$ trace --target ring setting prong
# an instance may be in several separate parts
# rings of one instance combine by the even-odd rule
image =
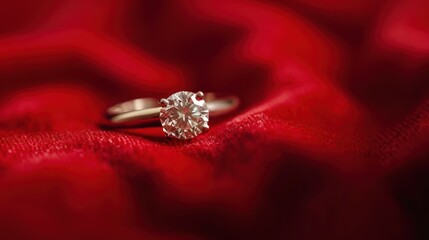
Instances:
[[[200,101],[204,99],[204,93],[202,91],[198,91],[196,94],[196,100]]]
[[[163,98],[159,101],[159,103],[162,107],[166,107],[169,103],[167,99]]]

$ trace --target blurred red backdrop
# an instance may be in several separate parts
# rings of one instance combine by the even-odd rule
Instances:
[[[0,239],[349,239],[429,239],[429,28],[429,0],[299,0],[279,1],[217,0],[39,0],[3,1],[0,7]],[[211,91],[238,95],[242,101],[242,107],[234,114],[213,124],[209,133],[187,142],[164,139],[156,130],[111,131],[99,128],[105,107],[118,102],[144,96],[165,97],[178,90]]]

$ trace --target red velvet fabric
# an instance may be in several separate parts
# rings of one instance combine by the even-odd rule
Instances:
[[[429,2],[425,0],[291,0],[287,1],[213,0],[39,0],[0,1],[0,239],[354,239],[429,239]],[[240,109],[232,115],[213,122],[209,133],[187,142],[164,139],[160,129],[108,130],[100,127],[105,107],[118,102],[144,96],[165,97],[178,90],[211,91],[238,95],[242,101]]]

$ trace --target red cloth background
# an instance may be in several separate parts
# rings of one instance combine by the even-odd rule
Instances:
[[[349,239],[429,239],[429,2],[425,0],[293,0],[285,1],[215,0],[20,0],[10,1],[2,0],[0,7],[0,239]],[[104,109],[113,103],[144,96],[165,97],[179,90],[212,91],[238,95],[243,102],[238,112],[211,124],[211,132],[187,142],[164,139],[160,129],[114,131],[100,128]]]

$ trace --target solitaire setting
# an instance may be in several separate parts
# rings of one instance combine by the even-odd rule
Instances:
[[[204,99],[204,94],[201,92],[194,93],[186,91],[182,91],[173,94],[167,98],[159,101],[161,105],[160,115],[160,119],[163,130],[167,137],[182,139],[190,139],[195,137],[204,132],[208,131],[209,127],[208,123],[209,119],[209,111],[206,103]]]
[[[152,127],[161,125],[166,137],[184,140],[193,138],[209,130],[209,118],[220,116],[230,112],[238,107],[239,103],[239,99],[235,96],[231,96],[219,98],[213,93],[209,93],[205,94],[200,91],[195,93],[187,91],[179,91],[166,98],[159,100],[152,98],[140,98],[116,104],[107,109],[106,116],[110,120],[105,123],[105,127],[114,128],[135,128]]]

